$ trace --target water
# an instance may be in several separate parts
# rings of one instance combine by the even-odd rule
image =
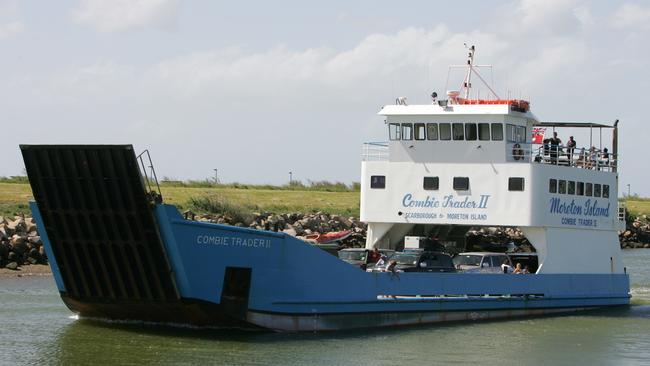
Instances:
[[[0,364],[22,365],[49,364],[75,365],[92,364],[174,365],[193,364],[258,365],[421,365],[444,364],[509,365],[650,365],[650,249],[624,251],[624,261],[631,275],[633,306],[628,308],[584,313],[580,315],[471,323],[344,333],[295,335],[169,328],[153,326],[107,323],[76,319],[61,302],[51,277],[0,278]]]

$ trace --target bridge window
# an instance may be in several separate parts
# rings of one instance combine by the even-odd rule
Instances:
[[[401,128],[402,126],[402,140],[412,140],[413,136],[413,125],[410,123],[402,123]]]
[[[502,141],[503,139],[503,125],[500,123],[492,123],[491,126],[491,136],[493,141]]]
[[[567,192],[566,193],[567,184],[566,180],[559,180],[558,189],[558,193],[561,194],[566,194]]]
[[[577,182],[577,186],[576,193],[577,195],[582,196],[584,195],[584,182]]]
[[[609,185],[603,185],[602,188],[602,197],[605,198],[609,198]]]
[[[475,123],[466,123],[465,126],[465,134],[466,140],[470,141],[477,140],[477,124]]]
[[[389,126],[389,139],[392,140],[400,140],[401,138],[401,132],[400,125],[397,123],[390,123]]]
[[[385,187],[386,179],[385,181],[385,176],[379,175],[373,175],[372,177],[371,175],[371,180],[370,184],[371,188],[376,189],[384,189]]]
[[[439,177],[424,177],[423,184],[423,189],[426,190],[438,190],[439,188]]]
[[[524,126],[517,126],[516,128],[516,132],[517,142],[525,143],[527,138],[526,129],[526,127]]]
[[[549,193],[557,193],[557,180],[555,179],[550,179],[549,182]]]
[[[425,124],[423,123],[417,123],[414,125],[415,129],[415,140],[425,140],[426,136],[425,135]]]
[[[526,142],[526,127],[522,126],[518,126],[510,124],[506,124],[506,134],[508,142],[522,143]]]
[[[469,178],[467,177],[454,177],[453,180],[453,189],[456,190],[461,191],[465,191],[469,190]]]
[[[451,125],[448,123],[440,123],[439,126],[440,140],[451,140]]]
[[[523,177],[510,177],[508,183],[508,190],[511,191],[524,191],[524,181],[525,181]]]
[[[490,127],[489,123],[479,123],[478,126],[478,136],[479,140],[484,141],[489,141],[490,139]]]
[[[452,123],[453,140],[464,140],[464,128],[463,123]]]
[[[601,184],[594,184],[594,197],[601,197]]]
[[[438,140],[438,124],[436,123],[427,123],[427,139],[430,140]]]
[[[568,186],[567,193],[571,195],[574,195],[576,190],[576,182],[574,181],[568,181]]]
[[[592,183],[586,183],[585,195],[591,197],[592,195]]]

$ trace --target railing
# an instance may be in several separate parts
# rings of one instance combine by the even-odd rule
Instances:
[[[387,142],[368,142],[363,144],[362,149],[362,161],[387,161],[389,157],[389,148]]]
[[[583,148],[570,148],[561,146],[549,145],[544,145],[532,151],[534,156],[533,161],[538,163],[542,163],[555,165],[575,167],[585,169],[604,171],[615,171],[618,163],[618,156],[614,154],[593,148],[589,149]]]
[[[618,202],[618,230],[625,230],[626,228],[626,215],[627,213],[626,202]]]
[[[618,217],[619,221],[621,221],[625,222],[626,220],[626,202],[618,202]]]
[[[162,203],[162,196],[159,183],[157,177],[150,155],[149,150],[144,150],[141,154],[137,156],[139,162],[139,166],[145,187],[147,193],[151,196],[150,198],[153,202],[158,203]],[[145,165],[145,153],[148,165]]]

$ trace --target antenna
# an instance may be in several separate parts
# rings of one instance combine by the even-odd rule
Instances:
[[[473,75],[476,75],[489,91],[496,99],[500,99],[497,93],[495,92],[490,83],[485,80],[478,71],[478,68],[488,68],[492,71],[492,65],[478,65],[474,64],[475,50],[475,46],[468,47],[466,43],[464,43],[465,48],[469,49],[467,61],[465,65],[453,65],[449,66],[445,88],[449,87],[448,86],[451,70],[452,69],[465,69],[466,71],[465,77],[461,86],[459,94],[463,94],[463,99],[469,99],[470,97],[472,85],[471,80]],[[492,72],[492,82],[493,82],[494,77]]]
[[[475,47],[473,44],[469,49],[468,57],[467,62],[467,73],[461,89],[465,91],[464,99],[469,99],[471,86],[471,78],[473,69],[474,59]],[[467,49],[467,45],[465,42],[464,45]]]

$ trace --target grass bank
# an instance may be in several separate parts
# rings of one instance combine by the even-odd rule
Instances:
[[[293,185],[289,186],[261,186],[229,184],[225,185],[161,184],[161,191],[165,202],[176,206],[183,210],[190,208],[194,209],[190,202],[191,198],[210,197],[229,202],[250,212],[258,211],[281,212],[301,212],[305,213],[321,211],[333,214],[338,214],[359,217],[359,192],[353,187],[342,186],[335,183],[332,187],[323,184],[319,187]],[[33,199],[29,183],[9,181],[0,181],[0,216],[11,216],[22,213],[29,213],[28,202]]]
[[[359,213],[359,195],[358,184],[347,186],[341,183],[313,182],[307,186],[297,183],[283,186],[253,185],[236,183],[216,185],[207,181],[196,182],[169,182],[161,184],[161,189],[165,202],[178,206],[180,210],[195,209],[191,203],[192,198],[208,197],[231,203],[246,211],[293,212],[312,212],[321,211],[333,214],[348,215],[358,217]],[[30,186],[24,180],[6,179],[0,179],[0,215],[9,216],[21,213],[29,213],[28,203],[32,198]],[[650,215],[650,198],[633,197],[626,199],[628,210],[633,216],[644,215]]]

